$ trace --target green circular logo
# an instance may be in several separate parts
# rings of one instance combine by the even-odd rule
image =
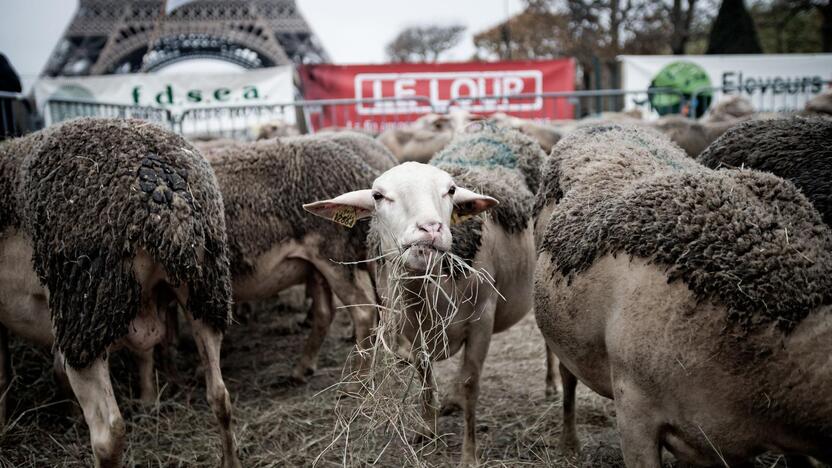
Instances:
[[[651,82],[649,98],[652,107],[661,115],[681,113],[688,114],[691,110],[697,118],[703,115],[710,105],[712,98],[711,88],[712,84],[706,71],[698,65],[691,62],[680,61],[670,63],[661,69]],[[663,94],[659,89],[674,90]]]

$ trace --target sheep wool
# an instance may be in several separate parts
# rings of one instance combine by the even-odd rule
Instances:
[[[0,142],[0,237],[8,228],[20,226],[20,220],[18,216],[18,199],[17,187],[19,183],[19,170],[25,157],[36,152],[50,130],[43,130],[36,133],[30,134],[25,138],[17,138]]]
[[[706,149],[698,158],[699,163],[711,168],[738,168],[743,167],[772,173],[795,184],[819,211],[826,225],[832,225],[832,119],[791,117],[783,119],[749,121],[728,131]]]
[[[371,167],[380,173],[382,173],[387,170],[398,164],[398,162],[391,152],[385,146],[369,135],[351,131],[344,131],[342,132],[324,132],[316,134],[315,137],[329,140],[348,148],[361,158]]]
[[[557,156],[546,172],[558,180],[556,189],[541,190],[541,194],[560,194],[560,202],[547,227],[541,249],[551,255],[554,266],[566,279],[587,269],[599,257],[621,253],[647,259],[666,268],[668,281],[682,280],[699,300],[710,300],[727,306],[727,321],[747,331],[760,324],[776,323],[780,329],[790,330],[814,308],[832,301],[832,234],[802,194],[791,184],[774,176],[754,171],[712,171],[689,161],[679,149],[653,139],[644,139],[643,131],[633,128],[607,128],[600,134],[591,130],[575,132],[553,151]]]
[[[83,368],[106,352],[108,345],[128,334],[128,328],[140,308],[140,286],[133,274],[132,261],[141,248],[163,266],[173,284],[187,283],[189,290],[187,306],[194,316],[224,331],[230,316],[230,279],[221,196],[213,172],[196,150],[180,137],[144,120],[78,119],[26,137],[17,146],[19,163],[16,190],[16,227],[32,238],[34,268],[49,293],[49,302],[57,345],[72,367]]]
[[[501,203],[487,213],[489,217],[509,233],[519,232],[526,228],[531,219],[534,196],[541,179],[540,167],[545,156],[537,142],[517,131],[486,125],[478,132],[460,134],[432,160],[431,164],[449,173],[458,185],[495,198]],[[474,217],[452,226],[453,253],[468,261],[472,260],[478,251],[481,242],[483,217]]]
[[[371,187],[378,173],[349,149],[323,138],[305,137],[297,138],[273,139],[220,147],[209,158],[216,173],[223,196],[228,234],[232,274],[244,276],[253,272],[256,259],[275,245],[291,240],[300,240],[309,235],[316,235],[321,238],[320,247],[322,255],[334,261],[354,261],[367,259],[366,241],[368,223],[361,222],[345,232],[344,227],[304,212],[302,205],[311,201],[329,199],[346,192]]]

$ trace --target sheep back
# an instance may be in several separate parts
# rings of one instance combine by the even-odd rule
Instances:
[[[327,139],[336,143],[347,147],[360,157],[371,167],[380,173],[382,173],[387,170],[398,164],[398,162],[391,152],[382,144],[372,137],[368,135],[352,131],[344,131],[340,132],[324,132],[316,134],[314,138],[320,138]]]
[[[608,142],[606,152],[601,145],[588,153],[578,145],[568,152],[561,146],[560,170],[562,198],[547,227],[541,247],[552,259],[553,268],[569,281],[576,274],[585,270],[602,256],[622,253],[647,259],[666,268],[669,281],[682,280],[699,300],[712,300],[727,307],[728,321],[747,330],[757,325],[775,322],[781,329],[790,330],[815,307],[832,302],[832,235],[803,195],[790,183],[771,175],[754,171],[712,171],[700,166],[676,167],[647,151],[626,151],[628,132],[634,140],[637,131],[629,130],[620,135],[618,147]]]
[[[712,144],[699,156],[698,161],[705,166],[715,169],[722,167],[734,168],[743,167],[769,172],[792,182],[805,194],[819,212],[827,225],[832,225],[832,120],[813,118],[792,117],[787,119],[761,120],[749,121],[728,131]]]
[[[635,180],[662,171],[679,171],[695,169],[699,166],[665,136],[652,129],[637,124],[603,123],[576,129],[559,142],[545,161],[542,172],[543,181],[536,195],[533,215],[537,216],[547,204],[559,202],[565,192],[579,190],[607,196]]]
[[[370,187],[378,174],[357,155],[347,148],[327,139],[306,137],[264,140],[221,147],[210,158],[223,194],[232,274],[244,276],[252,273],[257,258],[275,245],[291,240],[300,240],[311,234],[318,234],[325,240],[320,245],[322,255],[335,261],[353,261],[365,259],[368,224],[361,222],[345,232],[342,226],[311,215],[303,210],[302,205],[314,200],[330,199],[346,192]]]
[[[170,281],[176,285],[188,283],[188,308],[194,315],[220,330],[225,330],[230,315],[230,282],[221,196],[211,169],[199,153],[183,139],[153,124],[138,120],[78,119],[50,129],[45,137],[35,134],[24,138],[34,140],[43,139],[35,150],[23,155],[17,188],[17,209],[21,227],[32,239],[34,269],[49,292],[49,302],[57,344],[72,367],[84,367],[103,354],[109,345],[127,334],[129,326],[141,307],[140,286],[133,273],[132,260],[141,248],[163,266]]]

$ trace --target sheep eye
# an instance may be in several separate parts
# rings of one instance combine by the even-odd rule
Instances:
[[[456,188],[455,186],[451,186],[448,190],[448,195],[453,196],[455,194]]]
[[[373,192],[372,196],[374,200],[379,201],[383,199],[384,197],[381,193],[377,192]]]

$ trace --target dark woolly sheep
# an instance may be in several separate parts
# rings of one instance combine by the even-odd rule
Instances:
[[[817,398],[832,382],[832,371],[825,365],[832,328],[832,233],[796,186],[772,175],[748,170],[713,171],[697,164],[665,140],[631,127],[613,125],[576,131],[557,145],[544,170],[546,184],[537,195],[545,198],[538,226],[543,232],[535,280],[535,311],[538,324],[560,359],[564,389],[564,447],[576,449],[574,398],[575,376],[600,394],[614,399],[626,465],[661,467],[661,446],[670,450],[680,460],[694,464],[741,463],[766,450],[801,453],[827,460],[832,459],[832,402]]]
[[[832,120],[816,118],[793,117],[786,119],[752,121],[732,128],[707,148],[698,158],[699,163],[711,168],[748,168],[772,173],[795,184],[813,204],[826,224],[832,225]]]
[[[350,230],[304,213],[302,204],[310,199],[328,197],[371,184],[378,173],[342,141],[364,142],[365,136],[332,134],[327,136],[311,136],[264,140],[220,147],[208,157],[215,171],[223,195],[235,301],[250,301],[270,298],[289,286],[306,282],[309,294],[313,299],[313,329],[293,376],[300,381],[315,370],[319,350],[333,317],[332,296],[333,290],[344,304],[370,304],[376,302],[366,263],[346,265],[339,262],[356,262],[368,259],[366,243],[368,225],[362,222]],[[350,307],[358,344],[366,347],[375,310],[366,307]]]
[[[463,364],[448,409],[464,404],[463,464],[476,462],[475,410],[480,374],[491,336],[517,323],[531,308],[535,251],[531,214],[534,189],[540,184],[540,164],[545,155],[535,141],[519,132],[487,126],[479,131],[460,134],[428,165],[411,162],[394,167],[375,179],[372,190],[359,190],[307,205],[307,209],[320,216],[335,220],[344,213],[372,218],[369,244],[379,257],[378,290],[387,307],[401,314],[401,328],[396,327],[399,356],[415,364],[421,373],[420,382],[431,382],[430,366],[423,363],[424,356],[437,360],[448,358],[465,346]],[[436,429],[437,408],[434,404],[434,389],[428,384],[422,390],[423,415],[429,428]],[[491,194],[500,200],[489,217],[476,216],[497,203]],[[496,290],[481,283],[482,278],[493,278]],[[463,258],[470,266],[464,267],[463,261],[446,255],[449,250]],[[471,274],[472,268],[482,273],[478,278]],[[488,196],[475,193],[472,189],[484,191]],[[435,275],[435,282],[423,279]],[[445,260],[454,262],[450,268]]]
[[[163,296],[175,298],[188,310],[205,365],[208,398],[221,425],[224,466],[239,466],[231,425],[231,403],[219,370],[219,346],[229,319],[230,279],[221,196],[212,171],[203,158],[185,140],[147,122],[136,120],[78,119],[2,146],[2,200],[12,202],[13,209],[3,213],[1,245],[5,258],[16,258],[30,251],[33,272],[18,264],[1,266],[12,269],[29,289],[0,287],[7,303],[29,304],[22,310],[0,310],[1,322],[23,336],[39,334],[35,331],[16,328],[45,316],[47,296],[51,322],[37,324],[38,330],[54,329],[54,341],[61,362],[65,359],[67,376],[87,418],[97,464],[119,466],[124,440],[123,423],[112,392],[107,365],[108,351],[123,344],[139,355],[141,364],[143,399],[152,399],[152,349],[163,333],[156,302]],[[23,313],[29,320],[14,320]]]

